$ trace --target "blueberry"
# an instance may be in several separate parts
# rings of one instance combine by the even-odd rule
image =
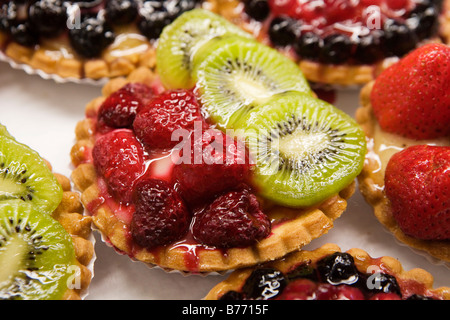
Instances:
[[[27,47],[31,47],[37,45],[39,42],[39,35],[36,31],[30,24],[28,21],[27,21],[15,24],[10,27],[10,34],[13,40],[18,43],[22,45]]]
[[[354,259],[350,254],[346,253],[337,252],[326,257],[322,259],[317,262],[317,269],[323,281],[325,281],[333,285],[345,284],[350,285],[356,283],[359,279],[359,274],[354,263]]]
[[[63,1],[57,0],[41,0],[37,1],[30,5],[28,12],[29,20],[33,26],[37,29],[40,34],[45,37],[53,37],[58,35],[62,33],[65,29],[67,21],[67,9]]]
[[[322,39],[316,34],[312,32],[305,32],[300,35],[294,44],[294,49],[297,54],[302,58],[312,60],[316,60],[318,59],[322,44]]]
[[[141,33],[149,39],[157,39],[160,35],[164,27],[171,23],[175,18],[175,17],[168,12],[164,10],[156,10],[152,11],[144,12],[144,14],[141,13],[141,18],[138,23],[138,27]]]
[[[369,34],[359,37],[355,50],[354,54],[354,58],[358,63],[367,64],[371,64],[376,62],[384,58],[384,32],[381,30],[373,30]]]
[[[88,58],[98,57],[106,47],[114,41],[115,35],[109,25],[102,19],[95,16],[87,16],[81,20],[80,28],[74,28],[69,30],[69,36],[70,42],[75,51],[82,56]]]
[[[367,282],[367,289],[373,293],[393,293],[399,295],[400,297],[402,296],[400,288],[395,277],[391,275],[383,273],[377,273],[373,279],[370,282],[370,287],[368,286],[369,282]]]
[[[127,24],[135,20],[138,14],[138,6],[136,0],[108,0],[105,5],[105,18],[109,23],[117,25],[122,25]]]
[[[352,51],[352,43],[349,37],[343,34],[331,34],[323,39],[323,46],[320,52],[319,59],[322,63],[340,64],[346,62],[350,58]]]
[[[278,16],[273,19],[270,24],[268,33],[271,41],[273,45],[282,47],[293,44],[297,38],[298,22],[292,18],[285,16]]]
[[[393,19],[392,19],[387,19],[384,24],[383,29],[385,33],[386,39],[386,47],[391,55],[400,57],[404,55],[414,49],[417,45],[418,39],[414,32],[404,23]]]
[[[268,300],[275,297],[282,292],[286,285],[287,285],[287,281],[283,273],[275,269],[271,268],[258,268],[253,271],[247,279],[242,289],[242,293],[243,293],[246,299]]]
[[[245,0],[244,3],[244,10],[247,15],[248,15],[252,18],[258,21],[262,21],[266,19],[269,15],[270,11],[269,5],[267,0]]]
[[[419,40],[422,40],[430,37],[437,33],[439,24],[439,11],[435,6],[431,5],[422,5],[418,4],[415,9],[411,11],[409,17],[406,21],[406,23],[411,30],[416,34]]]

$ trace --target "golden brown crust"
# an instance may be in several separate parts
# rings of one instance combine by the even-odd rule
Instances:
[[[61,202],[52,214],[53,218],[58,221],[71,236],[74,247],[76,263],[80,271],[80,274],[78,279],[80,284],[79,288],[71,289],[67,289],[63,297],[64,300],[80,300],[87,291],[93,275],[92,274],[90,267],[94,257],[94,247],[93,243],[90,239],[91,235],[92,217],[82,215],[84,212],[79,193],[73,192],[70,180],[65,176],[57,173],[53,173],[63,188],[63,197]]]
[[[370,95],[374,82],[372,81],[361,90],[360,97],[360,103],[361,107],[357,109],[356,115],[356,119],[363,129],[366,134],[367,138],[368,151],[363,169],[358,178],[359,188],[366,201],[374,208],[374,214],[384,227],[388,230],[401,242],[411,247],[425,252],[438,259],[448,262],[450,261],[450,241],[445,241],[419,240],[404,234],[393,217],[391,206],[389,201],[384,192],[384,173],[380,169],[379,159],[372,148],[374,144],[374,135],[376,128],[377,122],[372,110],[370,99]]]
[[[450,0],[444,0],[443,5],[443,12],[440,18],[440,27],[439,25],[440,30],[439,31],[441,36],[442,36],[445,43],[450,45]]]
[[[450,288],[444,287],[433,289],[433,278],[431,274],[424,270],[419,268],[412,269],[408,271],[404,270],[400,262],[396,259],[391,257],[385,256],[378,258],[373,258],[364,250],[357,248],[353,248],[347,251],[354,259],[358,271],[369,274],[374,266],[380,267],[384,272],[395,276],[399,282],[415,281],[419,283],[419,287],[423,286],[425,292],[430,295],[440,297],[446,300],[450,300]],[[288,272],[293,267],[302,263],[314,263],[326,256],[336,252],[342,252],[338,245],[328,243],[314,250],[310,251],[303,250],[291,253],[282,259],[266,263],[260,266],[274,268],[284,273]],[[207,300],[218,300],[222,295],[231,290],[240,291],[244,283],[251,273],[257,267],[246,268],[232,272],[227,279],[219,283],[211,289],[204,299]]]
[[[278,224],[273,229],[272,235],[251,247],[228,249],[225,255],[222,250],[202,249],[196,252],[194,261],[186,256],[186,247],[178,245],[167,246],[151,251],[135,247],[130,240],[127,224],[118,218],[110,208],[105,204],[100,205],[91,213],[93,222],[110,243],[120,251],[129,254],[139,261],[169,269],[202,272],[225,271],[279,258],[290,252],[298,249],[326,233],[333,227],[333,222],[346,210],[347,200],[354,192],[356,182],[352,182],[347,188],[315,207],[302,210],[296,210],[274,206],[264,209],[271,219],[288,216],[292,218],[288,221]],[[71,175],[76,187],[82,192],[81,200],[88,209],[99,198],[100,192],[95,169],[90,161],[90,150],[94,144],[93,121],[87,118],[78,123],[76,130],[76,142],[71,151],[71,156],[75,169]],[[111,80],[102,90],[103,96],[92,100],[86,107],[86,115],[95,114],[107,95],[116,90],[128,82],[142,82],[150,85],[156,76],[150,70],[143,67],[132,72],[128,78],[119,78]]]

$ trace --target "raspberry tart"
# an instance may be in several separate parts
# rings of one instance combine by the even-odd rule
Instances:
[[[172,21],[183,12],[201,5],[202,0],[170,0],[166,1],[120,0],[82,0],[74,1],[56,0],[22,1],[0,1],[0,48],[7,60],[32,72],[61,81],[85,79],[96,80],[127,75],[139,66],[154,67],[154,45],[163,27]]]
[[[235,26],[208,11],[196,9],[182,15],[165,29],[159,40],[157,55],[157,74],[146,68],[137,69],[127,77],[111,80],[104,88],[101,96],[86,106],[86,119],[80,121],[76,129],[77,142],[72,149],[73,181],[82,192],[82,200],[97,227],[107,241],[118,251],[148,264],[192,273],[224,271],[275,259],[299,248],[327,232],[346,207],[346,201],[354,192],[356,175],[361,171],[366,150],[364,134],[353,119],[329,104],[314,97],[300,70],[293,62],[275,50],[245,36],[240,36]],[[173,70],[160,67],[173,65]]]
[[[386,228],[394,234],[397,239],[413,248],[429,253],[433,257],[448,263],[450,259],[450,226],[448,222],[450,213],[449,177],[450,159],[450,133],[448,125],[450,121],[450,98],[447,85],[450,79],[450,48],[442,44],[429,44],[412,52],[384,72],[373,82],[367,85],[361,92],[361,106],[357,111],[356,118],[363,128],[368,138],[368,151],[364,168],[359,178],[361,192],[374,209],[375,215]],[[393,83],[393,73],[397,82]]]
[[[81,202],[79,193],[72,191],[70,180],[64,176],[53,172],[50,164],[42,159],[36,152],[25,145],[16,141],[4,127],[0,125],[0,150],[2,178],[0,184],[0,260],[2,267],[0,274],[0,300],[78,300],[84,298],[93,275],[91,270],[94,259],[94,247],[91,238],[91,217],[82,216],[84,209]]]
[[[433,288],[433,277],[427,271],[418,268],[406,271],[397,259],[387,256],[373,258],[363,250],[354,248],[344,252],[335,244],[326,244],[314,251],[299,251],[290,254],[283,259],[270,262],[254,267],[234,271],[227,279],[219,283],[206,295],[205,300],[446,300],[450,299],[450,287]]]
[[[261,41],[278,49],[298,62],[308,80],[321,84],[345,86],[366,84],[370,81],[394,60],[426,42],[438,40],[439,21],[441,12],[441,1],[425,0],[365,0],[351,1],[333,0],[311,1],[283,0],[216,0],[218,12],[254,35]]]

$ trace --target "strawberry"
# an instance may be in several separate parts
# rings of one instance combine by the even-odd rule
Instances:
[[[194,123],[197,121],[203,124],[203,119],[200,111],[200,107],[194,95],[191,91],[183,90],[171,90],[163,93],[155,97],[149,105],[138,113],[134,121],[133,126],[136,135],[148,150],[161,149],[169,149],[177,145],[179,142],[174,134],[176,130],[190,131],[194,129]]]
[[[141,83],[129,83],[124,86],[107,97],[101,106],[98,113],[98,127],[101,132],[105,125],[108,127],[117,128],[130,128],[138,111],[151,100],[154,94],[153,89]]]
[[[418,140],[425,139],[432,139],[450,135],[450,96],[448,92],[448,86],[450,82],[450,47],[442,44],[428,44],[415,50],[393,65],[382,72],[375,82],[371,95],[371,100],[374,113],[380,125],[383,130],[409,138]]]
[[[450,147],[422,145],[409,147],[393,155],[387,166],[385,176],[385,189],[386,195],[390,201],[394,218],[404,233],[415,238],[429,240],[441,240],[450,239]]]
[[[108,189],[112,196],[118,200],[127,203],[131,202],[133,185],[138,178],[143,174],[145,168],[144,161],[144,152],[142,146],[130,129],[117,129],[111,131],[97,139],[92,152],[93,161],[98,173],[105,179],[108,185]]]

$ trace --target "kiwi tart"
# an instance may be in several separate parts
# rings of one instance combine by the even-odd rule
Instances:
[[[442,12],[442,1],[424,0],[392,1],[388,0],[366,1],[343,1],[337,0],[309,1],[237,0],[213,0],[214,8],[222,15],[253,34],[262,42],[276,48],[297,62],[304,73],[307,79],[320,85],[342,86],[346,87],[363,85],[369,82],[394,61],[418,46],[431,41],[439,41],[439,31],[446,32],[446,14]]]
[[[228,278],[215,286],[206,296],[205,300],[450,300],[450,288],[446,287],[433,288],[433,276],[425,270],[419,268],[405,270],[397,259],[387,256],[373,258],[363,249],[353,248],[344,253],[336,244],[326,244],[321,247],[311,251],[304,250],[292,253],[284,258],[253,267],[234,271]]]
[[[70,153],[75,168],[71,177],[82,193],[82,201],[105,240],[118,251],[147,264],[190,273],[221,272],[279,258],[328,232],[337,218],[345,211],[348,199],[355,191],[355,178],[362,168],[366,148],[364,134],[353,119],[327,103],[314,97],[308,83],[295,63],[275,50],[225,27],[232,32],[203,39],[208,27],[224,20],[197,8],[182,15],[164,30],[157,48],[157,73],[145,68],[138,68],[127,77],[115,78],[103,87],[102,95],[86,105],[86,118],[76,126],[76,143]],[[176,42],[186,30],[195,27],[203,43],[187,54],[193,48]],[[164,66],[172,61],[190,72],[173,72],[159,68],[161,60]],[[169,48],[161,39],[171,39],[175,48],[186,48],[183,54]],[[253,142],[262,136],[261,157]],[[209,21],[199,20],[198,26],[189,23],[206,14]],[[186,137],[181,144],[173,140],[174,134]],[[201,161],[196,161],[196,148],[201,150]],[[268,135],[253,135],[256,130]],[[179,56],[187,56],[188,65]]]
[[[91,266],[94,255],[94,248],[91,239],[91,218],[83,216],[83,207],[78,193],[72,191],[70,180],[64,176],[53,172],[50,164],[27,146],[16,141],[2,125],[0,131],[1,180],[0,185],[0,260],[2,267],[0,274],[0,300],[79,300],[85,296],[92,277]]]
[[[36,73],[45,78],[51,78],[58,81],[80,81],[96,83],[103,79],[126,75],[139,66],[154,68],[154,46],[163,27],[167,25],[183,12],[202,5],[203,0],[169,0],[165,1],[119,0],[102,1],[98,0],[76,1],[57,0],[23,1],[8,0],[0,3],[0,47],[2,58],[17,68],[21,68],[30,73]]]

